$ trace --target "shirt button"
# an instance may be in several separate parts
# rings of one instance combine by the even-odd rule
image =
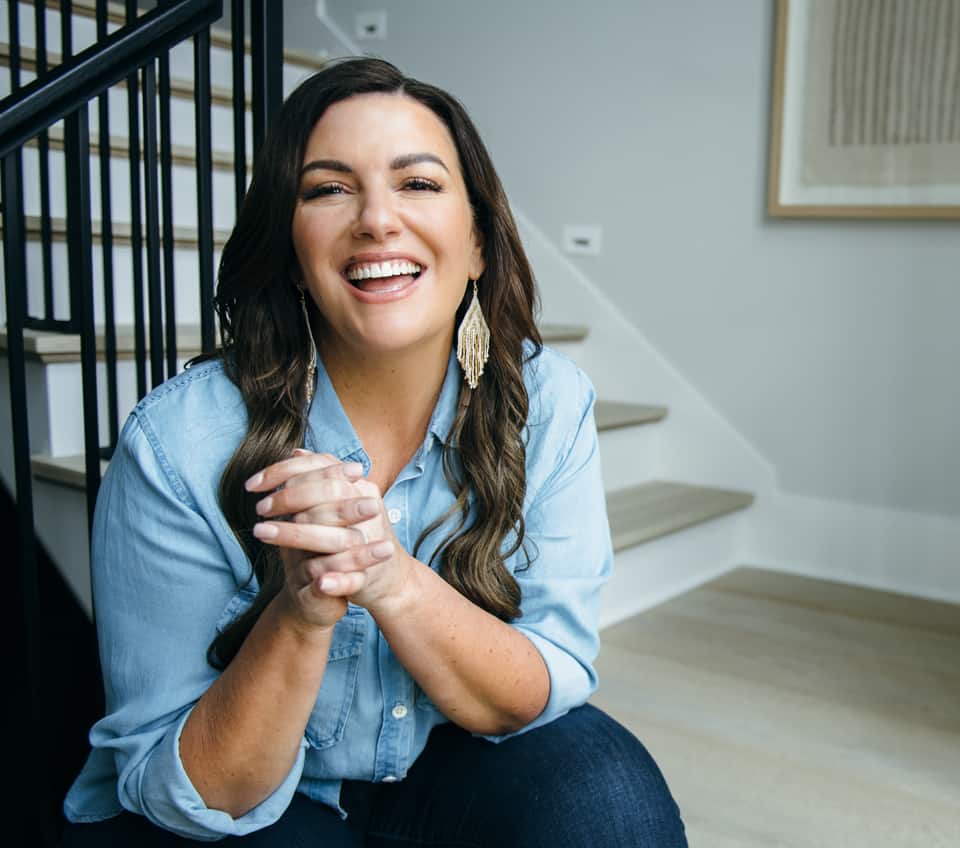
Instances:
[[[402,704],[396,704],[392,710],[392,714],[395,719],[402,719],[407,716],[408,711],[406,706]]]
[[[388,509],[388,518],[391,524],[396,524],[401,520],[402,514],[401,510],[394,508]]]
[[[387,783],[397,782],[397,777],[392,775],[387,775],[382,778],[382,782]]]

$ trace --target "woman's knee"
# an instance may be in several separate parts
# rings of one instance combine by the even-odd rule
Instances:
[[[522,804],[513,824],[522,832],[514,834],[515,844],[560,846],[589,844],[598,848],[609,846],[685,846],[684,829],[679,809],[656,762],[640,741],[624,727],[598,709],[587,705],[544,727],[526,734],[525,747],[532,749],[524,759],[534,768],[526,776],[534,803]]]

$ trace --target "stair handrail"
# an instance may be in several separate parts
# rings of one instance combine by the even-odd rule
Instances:
[[[103,41],[94,44],[67,60],[49,73],[32,81],[0,101],[0,159],[21,147],[24,143],[125,78],[141,66],[154,60],[180,42],[200,31],[222,16],[222,0],[173,0],[149,11],[135,21],[116,30]]]

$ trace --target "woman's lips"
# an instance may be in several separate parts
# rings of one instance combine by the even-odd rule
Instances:
[[[352,282],[344,278],[347,285],[354,296],[362,302],[372,304],[388,303],[405,298],[414,292],[419,281],[428,270],[425,269],[415,276],[411,275],[396,276],[385,278],[363,280],[362,283],[366,288],[360,288]]]

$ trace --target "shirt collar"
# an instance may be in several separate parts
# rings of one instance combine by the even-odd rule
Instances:
[[[362,444],[342,405],[323,363],[322,357],[318,353],[314,396],[308,416],[309,427],[306,441],[309,449],[333,454],[341,460],[362,450]],[[460,370],[455,348],[451,345],[445,377],[427,429],[428,439],[431,435],[442,443],[446,443],[456,414],[461,385]]]

